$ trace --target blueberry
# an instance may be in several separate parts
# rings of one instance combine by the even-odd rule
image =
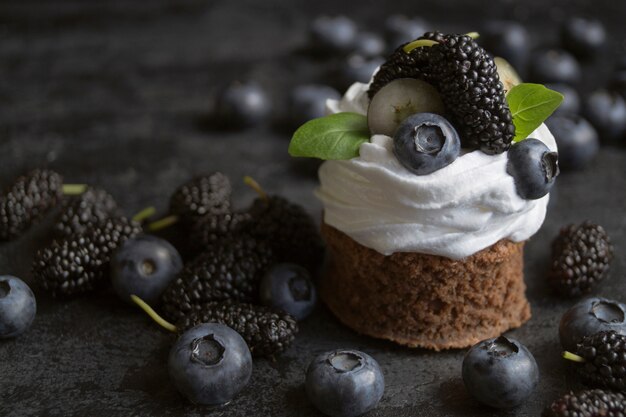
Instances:
[[[615,91],[619,93],[624,98],[626,98],[626,68],[618,68],[614,73],[611,78],[610,83],[610,88]]]
[[[131,303],[130,295],[134,294],[149,304],[155,304],[159,301],[161,294],[172,280],[181,270],[183,266],[181,257],[176,249],[166,240],[150,235],[141,235],[123,243],[112,256],[111,263],[112,284],[118,295],[124,300]]]
[[[277,308],[284,311],[299,320],[306,318],[313,310],[315,306],[317,298],[317,293],[308,271],[303,267],[293,264],[284,263],[275,265],[266,273],[261,282],[260,287],[260,299],[263,304]]]
[[[415,114],[405,119],[397,129],[394,135],[394,153],[403,166],[417,175],[426,175],[438,170],[452,163],[458,156],[460,152],[460,140],[458,134],[452,125],[443,117],[437,114],[424,112]]]
[[[313,404],[324,414],[334,417],[347,417],[358,416],[375,408],[382,397],[384,390],[384,377],[377,362],[370,356],[362,352],[354,350],[335,350],[321,354],[314,358],[307,368],[305,386],[308,397]]]
[[[266,92],[261,86],[254,82],[249,82],[243,83],[235,82],[220,90],[216,99],[216,106],[215,111],[216,121],[227,127],[238,128],[255,126],[268,121],[271,111],[271,102]]]
[[[559,337],[562,348],[571,352],[575,352],[577,344],[585,337],[589,336],[601,331],[608,331],[613,330],[621,334],[626,335],[626,304],[616,301],[603,298],[594,297],[583,300],[572,307],[562,316],[559,326]]]
[[[501,57],[507,60],[517,71],[524,72],[528,61],[530,41],[528,31],[520,24],[512,21],[494,20],[486,23],[480,31],[480,36],[477,41],[488,51],[493,55]]]
[[[508,152],[507,172],[513,177],[518,195],[525,199],[538,199],[546,195],[550,190],[554,184],[555,180],[559,173],[558,156],[556,152],[552,152],[542,141],[532,138],[528,138],[512,145]]]
[[[626,133],[626,101],[621,95],[614,91],[598,90],[588,96],[585,107],[585,113],[591,123],[595,126],[599,133],[601,140],[610,142],[621,140]]]
[[[353,47],[358,32],[356,24],[349,18],[345,16],[337,16],[333,17],[325,16],[318,16],[313,21],[310,28],[312,47],[317,50],[327,52],[346,52]]]
[[[565,21],[561,29],[561,39],[564,47],[578,57],[582,59],[589,59],[595,57],[604,49],[607,44],[607,34],[603,24],[598,20],[579,17],[572,17]]]
[[[31,325],[35,317],[36,311],[36,301],[33,293],[27,284],[18,278],[11,276],[0,276],[0,339],[16,337],[25,332]]]
[[[169,373],[177,389],[193,403],[205,405],[219,405],[228,403],[248,384],[252,371],[252,359],[250,351],[243,338],[236,332],[229,327],[221,324],[209,323],[196,326],[182,334],[171,349],[168,362]]]
[[[368,83],[371,79],[374,73],[385,60],[381,57],[368,58],[358,55],[350,55],[344,63],[340,70],[340,85],[345,88],[355,82]]]
[[[311,85],[301,85],[294,88],[291,93],[289,99],[289,103],[290,123],[295,126],[299,126],[309,120],[325,116],[326,112],[325,107],[326,100],[331,99],[339,99],[342,97],[338,91],[331,87],[323,85],[309,84]]]
[[[539,372],[537,364],[531,352],[517,340],[501,336],[497,338],[482,341],[472,347],[466,354],[463,361],[462,370],[463,381],[467,389],[472,396],[484,404],[497,408],[513,408],[523,403],[532,393],[538,383],[539,377]]]
[[[548,83],[570,83],[574,84],[580,81],[581,77],[581,70],[580,65],[576,59],[571,54],[564,50],[558,49],[550,49],[548,50],[541,50],[534,54],[530,67],[530,76],[533,82]]]
[[[555,111],[554,114],[567,113],[577,113],[580,111],[581,107],[580,97],[576,89],[566,84],[559,83],[551,84],[550,83],[545,85],[549,89],[556,91],[562,94],[564,97],[563,101]]]
[[[386,54],[386,45],[384,39],[376,33],[368,32],[359,32],[355,40],[355,44],[353,50],[355,54],[370,58],[380,56]]]
[[[418,18],[409,18],[403,15],[393,15],[386,18],[384,26],[385,32],[385,36],[388,41],[391,48],[394,49],[407,42],[414,40],[422,35],[429,30],[427,22],[425,20]]]
[[[582,117],[575,114],[558,114],[552,116],[546,120],[546,124],[555,138],[559,149],[559,167],[565,170],[576,170],[584,168],[597,154],[599,149],[599,140],[597,132],[589,122]]]

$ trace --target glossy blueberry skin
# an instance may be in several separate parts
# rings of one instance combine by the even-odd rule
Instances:
[[[192,403],[206,405],[221,405],[230,402],[247,384],[251,376],[253,364],[250,350],[241,336],[229,327],[221,324],[209,323],[196,326],[183,333],[170,350],[168,366],[170,376],[179,392],[189,399]],[[215,350],[203,349],[202,346],[215,347]],[[214,353],[211,355],[202,355],[206,351]]]
[[[296,86],[291,92],[289,99],[289,104],[290,123],[294,126],[298,126],[310,120],[322,117],[326,115],[325,104],[327,99],[340,99],[341,95],[337,90],[329,86],[314,84]]]
[[[507,60],[519,73],[523,74],[526,68],[528,62],[530,41],[528,32],[525,27],[515,21],[493,20],[486,23],[480,31],[480,36],[477,40],[486,50],[494,56],[498,56]]]
[[[596,57],[603,51],[607,44],[607,34],[604,26],[599,20],[580,17],[572,17],[565,21],[561,29],[561,40],[564,47],[578,57],[582,59],[590,59]]]
[[[605,141],[609,142],[616,141],[623,141],[626,134],[626,101],[621,95],[614,91],[598,90],[589,95],[585,104],[585,114],[599,132],[601,141]]]
[[[399,14],[390,16],[385,21],[384,26],[385,36],[392,51],[401,45],[416,39],[429,30],[427,22],[424,20],[416,17],[412,18]]]
[[[585,337],[589,336],[601,331],[608,331],[613,330],[621,334],[626,335],[626,304],[617,301],[604,298],[592,297],[581,301],[569,309],[562,317],[559,326],[559,336],[561,345],[563,349],[575,353],[577,344]]]
[[[361,415],[375,408],[383,395],[385,386],[384,377],[377,362],[370,356],[362,352],[351,350],[336,350],[321,354],[314,358],[309,365],[306,374],[305,387],[308,397],[318,410],[331,417],[351,417]],[[347,364],[346,368],[341,366],[343,357],[348,359],[342,363]]]
[[[215,113],[216,122],[226,127],[233,128],[239,128],[252,127],[268,121],[272,108],[271,100],[265,90],[258,84],[254,82],[249,82],[243,83],[235,82],[221,89],[218,93],[216,98]]]
[[[551,83],[545,85],[545,87],[558,92],[562,94],[564,98],[562,102],[553,114],[572,113],[578,113],[581,109],[581,103],[580,96],[576,89],[566,84],[558,83],[549,84]]]
[[[402,165],[410,171],[417,175],[426,175],[438,170],[452,163],[458,156],[460,152],[460,140],[458,134],[452,125],[443,117],[437,114],[424,112],[411,115],[400,124],[394,135],[394,153]]]
[[[600,144],[597,132],[589,122],[581,116],[574,114],[567,114],[563,113],[552,116],[546,120],[546,124],[554,136],[556,140],[559,151],[559,167],[565,170],[577,170],[582,169],[586,166],[594,159],[598,152]]]
[[[334,17],[326,16],[319,16],[315,18],[311,24],[310,30],[311,38],[311,42],[314,49],[323,52],[346,52],[354,46],[358,32],[357,25],[348,17],[339,15]]]
[[[271,306],[284,311],[298,320],[302,320],[310,315],[316,305],[317,299],[317,292],[309,273],[305,268],[294,264],[284,263],[273,266],[265,275],[261,281],[260,286],[260,300],[264,305]]]
[[[542,50],[535,53],[530,63],[530,77],[532,82],[545,83],[566,83],[575,84],[579,82],[581,78],[581,68],[576,58],[566,51],[561,49],[550,49],[548,50]]]
[[[467,390],[475,398],[486,405],[497,408],[513,408],[523,403],[533,392],[539,382],[539,369],[533,356],[527,348],[515,339],[500,336],[499,338],[484,340],[473,346],[465,355],[462,367],[462,377]]]
[[[0,276],[0,339],[11,338],[18,336],[25,332],[31,326],[36,314],[36,300],[34,294],[26,283],[20,279],[13,276]]]
[[[114,254],[111,260],[111,276],[113,286],[119,297],[131,304],[130,294],[136,295],[146,302],[153,305],[159,302],[161,294],[183,267],[183,263],[180,254],[170,243],[163,239],[149,235],[140,235],[123,243]]]
[[[540,140],[532,138],[528,138],[512,145],[508,152],[507,173],[513,177],[518,195],[526,200],[538,199],[546,195],[550,190],[554,184],[556,177],[559,173],[558,162],[558,157],[556,152],[551,152],[547,146]]]
[[[368,58],[372,58],[384,55],[387,47],[383,38],[378,34],[371,32],[360,32],[356,35],[353,52],[357,54]]]

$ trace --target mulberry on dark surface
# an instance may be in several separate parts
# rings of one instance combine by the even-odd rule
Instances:
[[[626,336],[613,331],[603,331],[591,336],[585,337],[582,342],[578,345],[576,354],[585,359],[585,362],[579,365],[578,371],[586,385],[596,388],[606,388],[618,391],[626,391]]]
[[[209,246],[226,238],[246,231],[250,226],[251,215],[247,212],[233,212],[204,217],[197,222],[192,229],[189,239],[191,246],[194,251],[201,251]]]
[[[543,411],[542,417],[626,417],[626,396],[620,393],[595,389],[593,390],[586,390],[575,393],[571,392],[564,395],[555,401]]]
[[[228,177],[218,171],[207,176],[202,176],[196,177],[182,185],[174,192],[170,199],[170,213],[179,217],[182,222],[188,226],[192,226],[204,216],[222,214],[230,212],[231,205],[230,198],[232,189]]]
[[[252,217],[250,233],[259,239],[266,240],[272,249],[277,262],[289,262],[303,266],[313,273],[321,266],[324,254],[324,246],[315,222],[302,206],[295,204],[280,196],[271,196],[266,198],[257,198],[249,211]]]
[[[262,277],[273,261],[272,250],[264,242],[245,235],[227,239],[210,246],[200,255],[185,267],[164,292],[162,298],[163,313],[169,320],[176,321],[190,312],[195,305],[211,301],[221,301],[229,299],[248,302],[255,301],[258,297],[258,288]]]
[[[103,221],[109,218],[119,216],[118,206],[113,197],[106,191],[100,188],[92,187],[88,187],[85,192],[79,195],[67,198],[62,204],[62,208],[55,225],[55,233],[60,237],[67,238],[73,235],[81,234],[86,230],[89,225],[95,224]]]
[[[578,296],[590,292],[593,286],[606,276],[614,252],[608,236],[604,229],[600,226],[587,221],[579,225],[572,224],[561,229],[559,236],[555,239],[552,245],[552,263],[548,279],[552,287],[561,294],[568,296]]]
[[[70,296],[91,291],[109,282],[109,269],[108,265],[112,254],[125,240],[141,233],[141,228],[134,222],[122,217],[110,219],[88,226],[83,234],[55,241],[49,246],[41,250],[36,254],[33,266],[33,274],[42,287],[50,292],[55,296]]]
[[[48,170],[35,170],[25,175],[19,177],[0,199],[0,241],[10,240],[19,236],[39,220],[61,200],[63,193],[63,179],[58,173]]]
[[[266,356],[279,353],[286,349],[293,341],[298,331],[298,325],[295,319],[288,314],[268,307],[256,305],[228,301],[224,302],[213,302],[196,305],[188,314],[178,321],[176,327],[181,332],[201,323],[222,323],[237,331],[245,340],[254,356]]]
[[[398,78],[417,78],[432,84],[439,92],[452,122],[459,132],[463,147],[477,148],[488,154],[498,154],[507,151],[515,134],[512,116],[505,97],[505,92],[492,57],[470,37],[466,35],[441,34],[436,32],[426,34],[419,39],[435,40],[437,44],[427,47],[418,47],[407,53],[400,47],[391,55],[375,76],[368,92],[370,99],[387,83]]]

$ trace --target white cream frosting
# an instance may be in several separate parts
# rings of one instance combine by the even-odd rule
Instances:
[[[324,162],[319,170],[320,186],[315,193],[324,205],[324,222],[345,233],[359,243],[386,255],[398,252],[416,252],[443,256],[454,259],[460,259],[473,254],[505,238],[517,242],[526,240],[538,231],[544,220],[549,196],[536,200],[525,200],[517,195],[513,178],[506,171],[507,153],[493,156],[479,151],[465,152],[451,164],[429,175],[419,176],[410,172],[399,163],[393,152],[393,138],[375,134],[370,141],[361,145],[359,156],[349,160]],[[367,84],[355,83],[340,101],[328,101],[327,110],[332,113],[347,111],[366,114],[368,105]],[[548,128],[543,124],[529,136],[541,140],[552,150],[556,151],[556,143]]]

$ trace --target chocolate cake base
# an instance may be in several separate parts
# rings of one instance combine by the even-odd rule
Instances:
[[[508,330],[520,326],[530,318],[530,307],[525,295],[525,285],[523,279],[523,244],[503,240],[463,260],[453,260],[445,257],[415,253],[398,253],[386,256],[359,244],[345,234],[323,223],[322,234],[326,241],[329,254],[328,264],[319,284],[321,298],[340,321],[360,333],[379,338],[391,340],[403,345],[433,349],[466,348],[486,338],[495,337]]]

